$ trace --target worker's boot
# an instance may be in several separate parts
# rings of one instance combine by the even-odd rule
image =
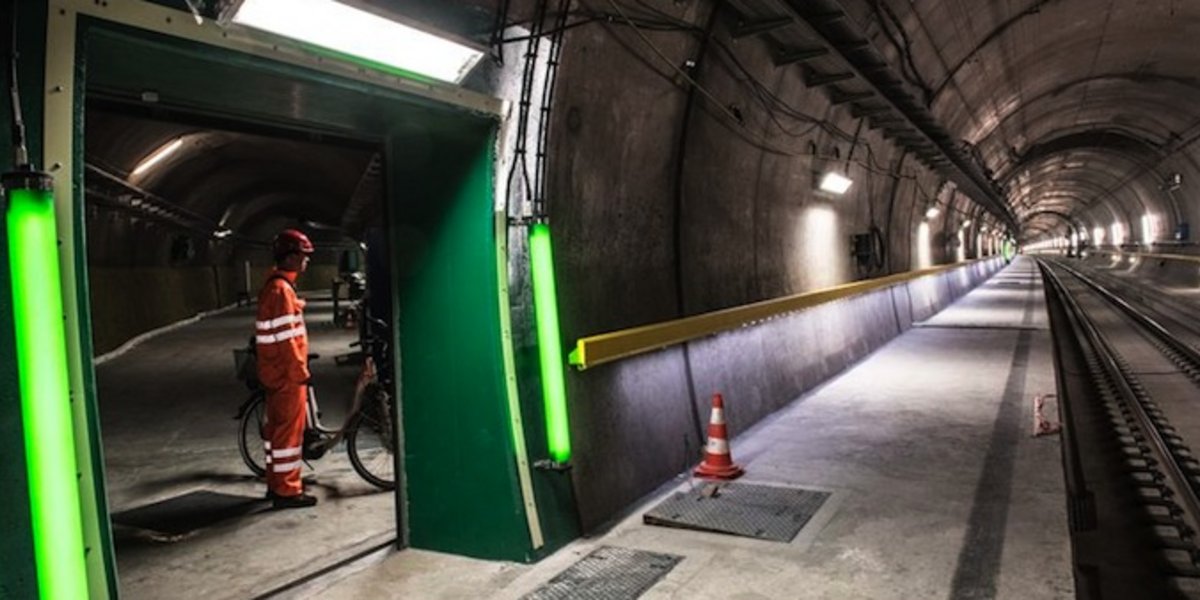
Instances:
[[[295,496],[287,496],[271,495],[273,509],[279,509],[302,508],[315,506],[318,502],[317,497],[302,493]]]

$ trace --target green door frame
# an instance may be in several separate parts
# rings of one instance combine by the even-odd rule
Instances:
[[[89,589],[91,598],[117,597],[116,575],[104,488],[103,468],[92,365],[86,277],[86,258],[79,195],[81,170],[76,162],[83,141],[76,120],[82,100],[82,85],[77,67],[81,17],[241,53],[401,93],[501,121],[504,106],[500,100],[440,82],[409,79],[400,74],[376,71],[339,57],[318,54],[284,38],[238,28],[224,30],[209,22],[197,26],[189,14],[147,2],[128,1],[100,3],[89,0],[47,0],[43,114],[43,163],[55,178],[55,199],[68,354],[68,369],[72,394],[87,401],[72,403],[77,456],[80,472]],[[544,544],[524,442],[517,434],[523,429],[511,365],[511,333],[505,325],[501,331],[508,397],[505,403],[512,419],[515,465],[532,550],[536,550]],[[509,308],[506,285],[507,239],[498,229],[496,244],[500,279],[498,308],[506,325]]]

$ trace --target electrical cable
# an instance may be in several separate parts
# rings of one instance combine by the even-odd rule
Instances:
[[[17,37],[18,31],[18,8],[19,2],[12,2],[11,17],[10,80],[12,139],[15,166],[17,170],[33,170],[33,166],[29,159],[26,143],[26,133],[21,108],[18,77],[18,59],[19,53]]]
[[[590,8],[572,13],[578,15],[592,15],[588,20],[565,24],[550,31],[543,31],[538,27],[528,35],[513,40],[533,40],[554,33],[591,23],[621,24],[613,19],[618,19],[633,30],[642,43],[661,61],[667,65],[689,85],[694,87],[710,102],[703,109],[751,146],[770,154],[791,157],[809,157],[811,153],[784,148],[746,130],[739,115],[735,114],[708,90],[672,61],[643,34],[643,29],[653,28],[658,31],[673,31],[696,32],[695,26],[683,26],[678,22],[656,22],[653,26],[630,15],[614,0],[606,0],[617,14],[597,12]],[[714,47],[721,49],[727,59],[743,76],[734,78],[750,89],[751,96],[767,110],[767,115],[781,132],[790,137],[799,137],[811,133],[813,127],[819,127],[827,133],[845,141],[853,141],[853,135],[826,121],[801,112],[791,107],[754,76],[725,44],[714,39]],[[868,145],[868,161],[850,161],[870,173],[892,176],[913,180],[920,195],[928,199],[929,194],[919,183],[917,175],[910,173],[893,173],[886,166],[876,163],[874,150]],[[779,119],[779,114],[810,124],[803,132],[789,130]],[[510,173],[510,183],[517,165],[516,160]],[[667,80],[675,80],[660,72]],[[519,160],[524,163],[523,152]]]
[[[675,255],[674,268],[675,291],[677,312],[680,317],[686,316],[686,300],[683,263],[683,212],[685,207],[684,178],[686,159],[686,150],[689,139],[690,125],[695,107],[697,86],[688,87],[687,97],[680,123],[679,139],[675,155],[676,159],[674,178],[674,216],[672,226],[673,247]],[[705,439],[702,418],[697,402],[695,382],[690,350],[691,344],[685,342],[682,347],[688,406],[698,445]],[[718,8],[715,3],[710,12],[704,34],[690,67],[698,76],[715,29]],[[685,434],[685,454],[691,456],[687,438]]]
[[[533,214],[534,218],[543,219],[547,216],[545,202],[547,149],[549,134],[549,123],[562,47],[565,30],[564,25],[568,16],[567,8],[571,0],[559,0],[559,11],[556,22],[555,33],[550,39],[550,46],[542,92],[542,103],[539,110],[539,117],[535,160]]]
[[[508,16],[510,8],[510,0],[503,0],[497,7],[489,42],[489,50],[493,62],[497,65],[503,66],[504,62],[503,55],[503,35],[504,31],[507,27]]]
[[[518,106],[517,129],[513,160],[507,177],[504,204],[504,213],[509,216],[513,191],[513,183],[519,168],[521,173],[526,203],[532,206],[533,200],[533,192],[526,157],[529,119],[536,68],[536,62],[541,40],[541,28],[545,18],[547,0],[539,0],[534,20],[531,24],[531,35],[527,45],[523,67],[521,88]]]
[[[920,73],[912,57],[911,41],[901,21],[891,7],[879,0],[873,0],[873,7],[885,35],[893,45],[898,53],[901,64],[901,73],[908,82],[922,91],[926,106],[930,106],[933,99],[933,92]],[[898,32],[903,42],[902,44],[893,36],[886,23],[889,19]],[[887,19],[883,18],[886,13]]]

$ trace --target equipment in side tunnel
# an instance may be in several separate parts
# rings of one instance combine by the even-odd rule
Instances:
[[[1182,242],[1190,241],[1190,225],[1186,222],[1182,222],[1177,225],[1175,236],[1175,240]]]
[[[881,229],[873,224],[866,233],[854,234],[851,238],[851,254],[855,259],[857,269],[861,277],[867,277],[883,269],[886,259],[886,242]]]
[[[334,304],[333,317],[336,326],[348,329],[357,327],[360,304],[366,292],[367,282],[366,274],[362,270],[362,262],[360,253],[355,250],[344,250],[339,259],[339,273],[338,278],[332,280],[332,296]],[[347,302],[342,305],[340,291],[344,286],[347,290]]]

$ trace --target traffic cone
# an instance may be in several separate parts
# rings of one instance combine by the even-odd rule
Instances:
[[[732,461],[728,440],[723,410],[723,397],[718,393],[713,395],[713,401],[704,460],[694,471],[694,475],[705,478],[720,479],[735,479],[744,473],[743,469]]]
[[[1053,434],[1061,432],[1061,424],[1057,422],[1051,421],[1044,416],[1044,404],[1047,399],[1056,397],[1055,393],[1043,396],[1038,394],[1034,399],[1034,416],[1033,437]]]

